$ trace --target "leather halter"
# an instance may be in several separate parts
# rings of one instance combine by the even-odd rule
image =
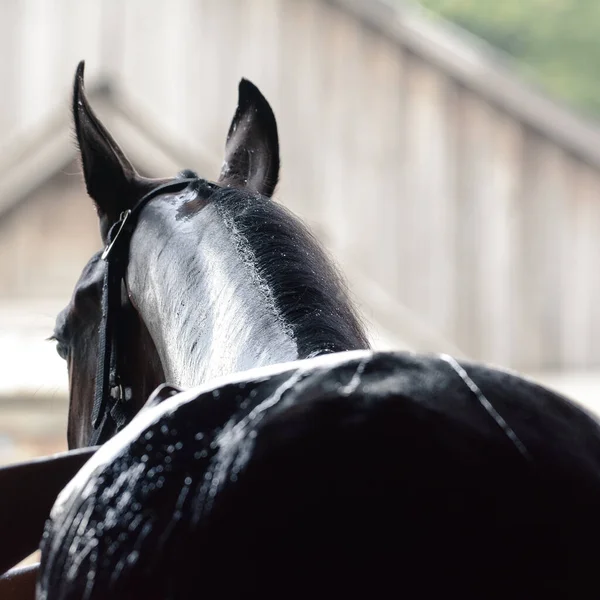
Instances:
[[[119,325],[122,310],[121,295],[129,258],[130,243],[140,212],[150,200],[162,194],[180,191],[199,180],[195,178],[187,178],[173,181],[157,187],[141,198],[133,208],[122,212],[118,221],[113,224],[108,233],[106,246],[101,258],[107,262],[103,282],[101,308],[102,312],[99,333],[99,347],[92,418],[92,433],[90,445],[102,444],[127,424],[133,416],[131,404],[132,391],[119,372],[119,348],[122,336],[122,329]]]

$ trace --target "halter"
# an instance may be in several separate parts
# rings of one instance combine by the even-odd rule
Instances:
[[[110,438],[112,430],[120,431],[133,416],[131,408],[132,390],[123,380],[119,372],[119,348],[122,336],[122,329],[119,325],[122,310],[121,293],[128,265],[130,244],[140,212],[150,200],[164,193],[181,191],[191,184],[198,181],[195,177],[177,180],[157,187],[141,198],[133,208],[122,212],[118,221],[113,224],[108,233],[106,246],[101,258],[107,262],[103,282],[101,307],[102,313],[99,331],[99,347],[92,418],[93,431],[89,445],[102,444]]]

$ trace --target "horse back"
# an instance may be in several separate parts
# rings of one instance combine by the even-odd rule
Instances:
[[[448,357],[366,352],[334,363],[315,359],[270,375],[235,381],[177,404],[176,397],[164,402],[162,412],[123,441],[111,460],[101,463],[83,480],[48,524],[43,550],[41,585],[49,598],[76,598],[93,581],[88,597],[139,598],[192,598],[198,592],[236,597],[255,592],[263,597],[345,594],[374,596],[395,593],[424,596],[453,591],[465,597],[585,597],[593,585],[599,554],[594,545],[600,531],[596,507],[600,498],[600,431],[594,418],[564,398],[515,375],[472,363],[457,363]]]

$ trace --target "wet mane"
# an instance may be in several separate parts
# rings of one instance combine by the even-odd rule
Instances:
[[[349,297],[347,289],[332,261],[308,229],[286,208],[270,199],[245,191],[230,188],[218,190],[210,200],[233,235],[239,251],[252,268],[258,283],[268,296],[288,332],[297,344],[300,357],[348,350],[370,348],[363,327]]]

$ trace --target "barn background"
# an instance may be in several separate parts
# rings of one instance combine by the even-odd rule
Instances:
[[[325,242],[345,272],[378,347],[448,352],[518,369],[598,410],[600,351],[600,134],[595,123],[587,122],[517,77],[509,62],[480,41],[441,21],[433,21],[414,4],[377,0],[83,0],[0,0],[0,288],[0,464],[65,449],[67,370],[49,341],[55,315],[67,302],[82,267],[99,244],[95,214],[85,195],[71,132],[70,89],[76,62],[85,58],[87,87],[95,109],[141,170],[166,177],[187,166],[212,179],[218,174],[227,128],[235,107],[238,81],[243,75],[256,83],[271,102],[279,122],[283,169],[277,198],[302,216]]]

